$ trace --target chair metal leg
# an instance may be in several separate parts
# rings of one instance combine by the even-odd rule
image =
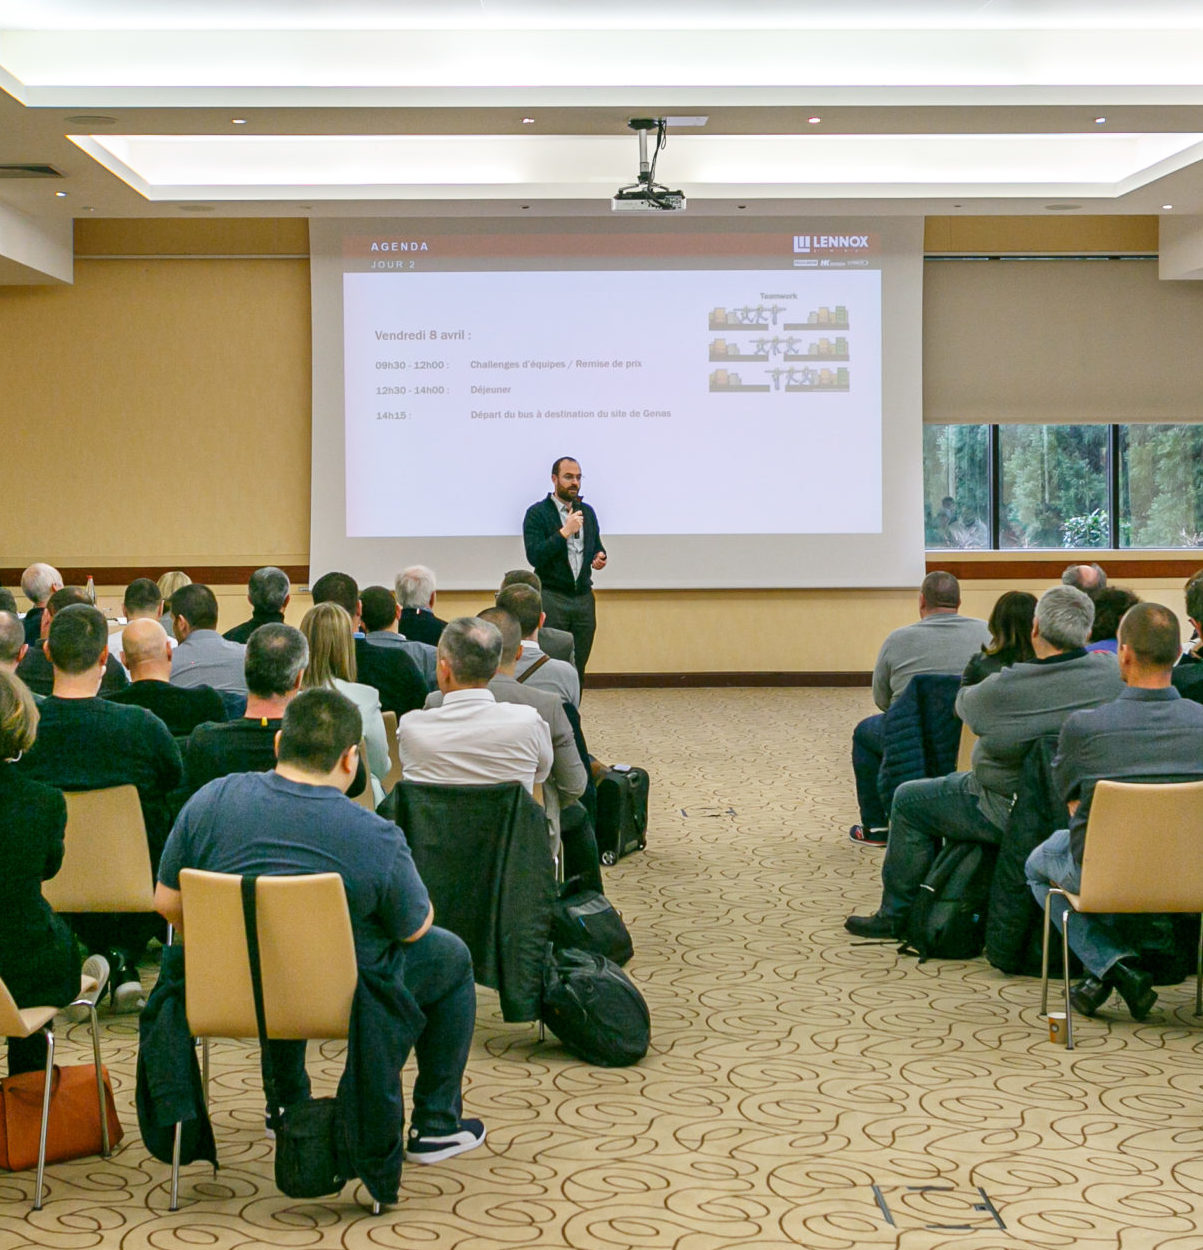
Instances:
[[[1200,915],[1200,932],[1197,956],[1195,1016],[1203,1015],[1203,915]]]
[[[202,1041],[202,1078],[205,1106],[208,1110],[210,1099],[209,1089],[210,1083],[210,1040],[207,1036]]]
[[[43,1190],[48,1122],[52,1089],[55,1043],[52,1027],[48,1025],[44,1030],[47,1041],[47,1059],[44,1076],[44,1089],[39,1141],[34,1200],[33,1209],[40,1211],[43,1205]]]
[[[182,1122],[176,1122],[175,1129],[172,1154],[171,1185],[169,1211],[174,1212],[178,1210],[179,1182],[179,1173],[182,1138]]]
[[[1049,964],[1050,916],[1050,904],[1051,892],[1045,896],[1043,914],[1042,974],[1042,993],[1040,1015],[1047,1016]]]
[[[99,1040],[99,1026],[95,1002],[88,1002],[91,1029],[102,1142],[102,1157],[109,1157],[112,1151],[107,1120],[107,1112],[104,1094],[104,1087]]]
[[[380,1202],[373,1200],[372,1205],[372,1215],[380,1215],[382,1211],[382,1207]]]
[[[1072,908],[1067,905],[1062,924],[1062,946],[1064,990],[1066,1025],[1066,1043],[1067,1049],[1073,1049],[1073,1014],[1070,999],[1070,953],[1068,929]]]

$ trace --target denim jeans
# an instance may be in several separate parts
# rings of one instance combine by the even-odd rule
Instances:
[[[1088,913],[1074,916],[1069,928],[1069,945],[1089,972],[1101,980],[1118,960],[1133,957],[1135,953],[1120,931],[1115,916]],[[1028,884],[1042,910],[1051,884],[1075,893],[1080,890],[1080,870],[1071,853],[1069,830],[1059,830],[1033,850],[1026,861],[1025,873]],[[1069,904],[1059,896],[1054,898],[1050,910],[1053,921],[1060,930]]]
[[[405,983],[426,1016],[426,1024],[414,1047],[418,1069],[413,1092],[411,1127],[426,1135],[446,1135],[458,1129],[462,1108],[462,1081],[474,1030],[476,1000],[473,969],[468,949],[457,935],[433,926],[422,938],[406,947]],[[269,1045],[280,1101],[286,1106],[309,1097],[310,1083],[305,1067],[305,1041],[270,1041]]]
[[[862,720],[855,728],[852,740],[852,760],[861,825],[866,829],[885,829],[888,819],[879,795],[877,781],[884,754],[884,714],[877,714]]]
[[[883,891],[880,913],[897,921],[905,919],[945,839],[997,844],[1003,833],[980,811],[977,794],[970,788],[972,773],[966,772],[906,782],[896,789],[891,810],[888,843],[882,871]]]

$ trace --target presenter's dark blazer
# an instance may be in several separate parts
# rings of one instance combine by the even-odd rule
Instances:
[[[582,566],[579,576],[574,580],[568,558],[567,540],[559,533],[562,523],[558,508],[550,496],[528,508],[524,517],[523,534],[527,561],[541,580],[543,587],[564,595],[580,595],[591,591],[592,561],[599,552],[604,552],[596,514],[590,505],[581,501],[580,506],[586,516],[583,530],[584,546]]]

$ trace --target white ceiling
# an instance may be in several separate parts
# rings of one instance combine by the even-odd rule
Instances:
[[[705,128],[673,131],[657,168],[658,180],[688,193],[691,213],[837,211],[916,214],[964,212],[1203,212],[1203,2],[1112,0],[680,0],[668,3],[578,0],[175,0],[0,0],[0,162],[50,163],[63,179],[0,179],[0,211],[38,224],[85,216],[176,216],[204,205],[221,216],[541,212],[608,213],[610,193],[636,174],[637,141],[625,125],[630,116],[706,114]]]

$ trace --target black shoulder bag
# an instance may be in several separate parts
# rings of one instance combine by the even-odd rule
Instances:
[[[269,1112],[269,1124],[276,1136],[275,1153],[275,1181],[280,1191],[290,1198],[308,1199],[339,1193],[349,1178],[340,1147],[341,1135],[336,1098],[309,1099],[286,1108],[280,1107],[267,1035],[257,925],[255,889],[257,876],[245,875],[241,880],[244,919],[257,1023],[262,1055],[262,1071]]]

